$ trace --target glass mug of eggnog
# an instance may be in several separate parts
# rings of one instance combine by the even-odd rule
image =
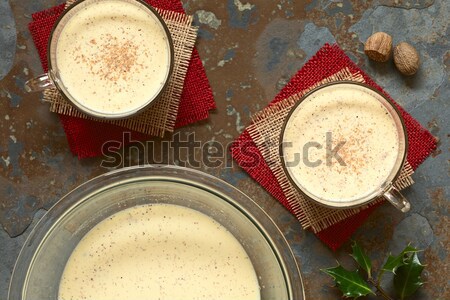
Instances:
[[[399,175],[405,161],[407,152],[407,134],[403,120],[394,104],[377,90],[360,83],[344,81],[326,84],[315,89],[303,96],[294,106],[285,121],[280,138],[280,152],[283,168],[288,178],[301,194],[321,205],[333,208],[350,208],[365,205],[378,198],[383,197],[404,213],[410,209],[410,203],[393,184]]]
[[[55,23],[50,36],[48,46],[48,73],[39,76],[28,81],[24,86],[27,91],[39,91],[49,88],[56,88],[78,110],[92,117],[108,119],[119,119],[129,117],[146,109],[160,97],[166,86],[173,69],[173,44],[168,28],[159,14],[150,6],[140,0],[80,0],[68,8]]]

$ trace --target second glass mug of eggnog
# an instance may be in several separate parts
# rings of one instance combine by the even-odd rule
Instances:
[[[139,0],[80,0],[65,10],[56,22],[52,30],[47,48],[48,72],[28,81],[25,85],[26,91],[38,91],[55,87],[75,108],[91,117],[109,119],[119,119],[129,117],[146,109],[160,97],[166,86],[173,69],[174,52],[171,36],[164,21],[154,8]]]
[[[285,173],[291,182],[303,195],[317,203],[332,208],[350,208],[365,205],[381,197],[386,199],[402,212],[407,212],[411,205],[393,184],[399,176],[407,155],[407,134],[401,115],[393,103],[382,93],[366,85],[353,82],[336,82],[321,86],[304,95],[294,106],[285,121],[280,138],[280,154]]]

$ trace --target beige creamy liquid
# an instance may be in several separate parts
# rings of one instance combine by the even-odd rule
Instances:
[[[73,16],[64,27],[58,40],[56,53],[57,65],[63,84],[71,95],[82,105],[92,110],[102,113],[113,114],[132,111],[141,107],[156,96],[162,88],[165,80],[168,76],[170,59],[169,46],[164,29],[158,22],[157,18],[138,6],[123,1],[105,0],[87,6]]]
[[[59,300],[80,299],[104,300],[181,299],[185,300],[192,299],[260,299],[259,285],[252,263],[242,246],[231,233],[218,223],[206,215],[191,209],[175,205],[157,204],[137,206],[122,211],[101,222],[88,232],[75,249],[67,263],[59,287]]]
[[[369,195],[379,189],[393,169],[398,156],[399,148],[398,134],[395,122],[384,106],[377,99],[374,92],[363,88],[340,84],[324,88],[304,100],[297,108],[287,124],[283,140],[293,143],[292,147],[286,147],[284,151],[286,162],[293,162],[296,154],[302,157],[301,161],[288,168],[290,173],[294,180],[301,185],[303,189],[318,198],[336,202],[345,202],[359,199]],[[326,164],[326,132],[332,132],[332,149],[340,142],[345,141],[343,147],[337,152],[347,166],[343,166],[333,157],[331,166]],[[321,144],[322,149],[310,148],[308,152],[310,162],[322,160],[321,164],[315,167],[305,165],[303,159],[303,146],[312,141]]]

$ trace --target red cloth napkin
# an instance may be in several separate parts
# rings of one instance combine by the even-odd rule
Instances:
[[[353,63],[337,45],[325,44],[293,77],[268,106],[273,104],[297,93],[330,76],[346,67],[352,72],[359,71],[363,76],[367,84],[379,90],[392,100],[399,109],[405,122],[409,142],[407,160],[415,170],[436,148],[436,139],[401,107],[366,74]],[[231,148],[232,156],[245,171],[258,182],[288,209],[292,211],[286,197],[271,170],[264,160],[259,150],[248,132],[244,131],[234,143]],[[334,251],[340,247],[379,205],[375,205],[362,211],[357,214],[315,234]]]
[[[175,127],[180,127],[198,121],[208,118],[209,110],[215,109],[215,104],[211,88],[197,50],[194,48],[187,72],[181,97],[178,114]],[[60,115],[60,119],[66,134],[71,151],[80,158],[84,158],[98,156],[102,154],[102,145],[109,140],[122,141],[124,132],[130,132],[130,130],[119,126],[64,115]],[[34,42],[38,51],[44,71],[47,72],[48,68],[47,61],[47,45],[51,30],[55,22],[64,9],[65,3],[52,8],[33,14],[29,27]],[[153,0],[146,0],[146,2],[155,7],[162,9],[175,11],[181,13],[185,13],[180,0],[165,0],[161,1]],[[144,140],[150,137],[137,132],[131,132],[131,136],[130,140]]]

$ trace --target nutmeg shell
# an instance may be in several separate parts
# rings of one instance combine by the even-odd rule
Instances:
[[[368,38],[364,46],[364,51],[369,58],[375,61],[382,62],[386,62],[390,58],[392,47],[392,37],[388,34],[384,32],[376,32]]]
[[[400,42],[394,49],[394,61],[395,65],[400,72],[405,75],[412,75],[416,73],[419,67],[420,63],[420,59],[419,55],[417,51],[414,47],[409,44],[405,42]]]

